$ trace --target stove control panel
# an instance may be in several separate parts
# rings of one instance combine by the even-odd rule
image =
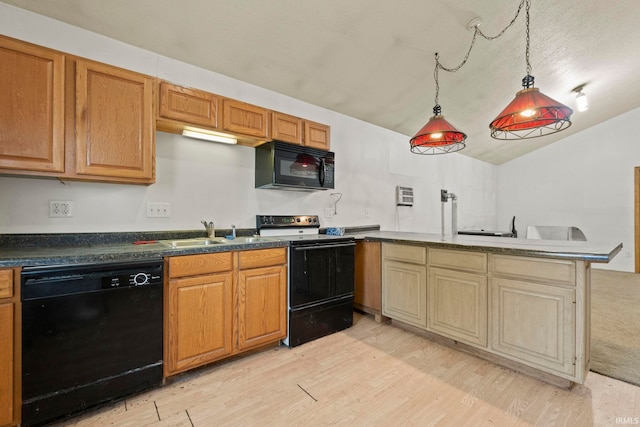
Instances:
[[[256,215],[256,228],[259,230],[265,228],[271,228],[294,227],[298,228],[303,227],[320,227],[319,217],[316,215]]]

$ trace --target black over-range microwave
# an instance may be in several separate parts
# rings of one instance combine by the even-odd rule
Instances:
[[[333,189],[335,168],[333,152],[326,151],[275,141],[255,147],[255,188],[310,191]]]

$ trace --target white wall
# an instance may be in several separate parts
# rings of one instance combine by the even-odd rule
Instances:
[[[515,215],[518,230],[524,235],[527,225],[554,225],[577,226],[584,232],[588,240],[607,242],[623,242],[623,250],[607,265],[594,264],[605,268],[634,272],[634,167],[640,166],[640,146],[637,135],[640,118],[640,109],[636,109],[619,116],[500,166],[497,173],[497,203],[498,219],[501,224]]]
[[[332,150],[336,152],[336,191],[343,194],[334,217],[321,219],[323,226],[379,224],[385,229],[438,232],[440,228],[440,189],[444,188],[459,195],[459,226],[463,228],[496,227],[496,167],[458,154],[443,156],[420,156],[409,153],[408,137],[295,99],[139,49],[5,4],[0,2],[0,32],[5,35],[133,70],[330,125],[332,130]],[[255,227],[255,214],[324,214],[325,207],[333,207],[332,192],[309,193],[255,189],[253,183],[254,150],[246,147],[201,142],[158,131],[157,136],[157,182],[150,186],[89,183],[28,178],[0,177],[0,233],[32,233],[198,229],[201,219],[213,220],[219,228],[228,228],[232,223],[241,228]],[[72,200],[76,206],[74,218],[48,218],[48,200]],[[395,185],[413,186],[416,194],[416,206],[395,208]],[[145,218],[146,202],[171,202],[172,218]],[[365,208],[369,208],[370,217],[365,217]]]

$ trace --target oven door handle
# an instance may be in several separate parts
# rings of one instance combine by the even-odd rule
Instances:
[[[293,249],[296,251],[312,250],[327,249],[333,248],[348,247],[356,246],[356,242],[352,243],[336,244],[332,244],[313,246],[304,246],[294,247]]]

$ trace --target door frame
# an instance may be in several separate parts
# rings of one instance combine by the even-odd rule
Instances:
[[[635,243],[634,247],[635,251],[635,272],[640,274],[640,167],[635,167],[634,171],[635,195],[634,209],[635,209],[634,217],[635,227],[634,235],[635,237]]]

